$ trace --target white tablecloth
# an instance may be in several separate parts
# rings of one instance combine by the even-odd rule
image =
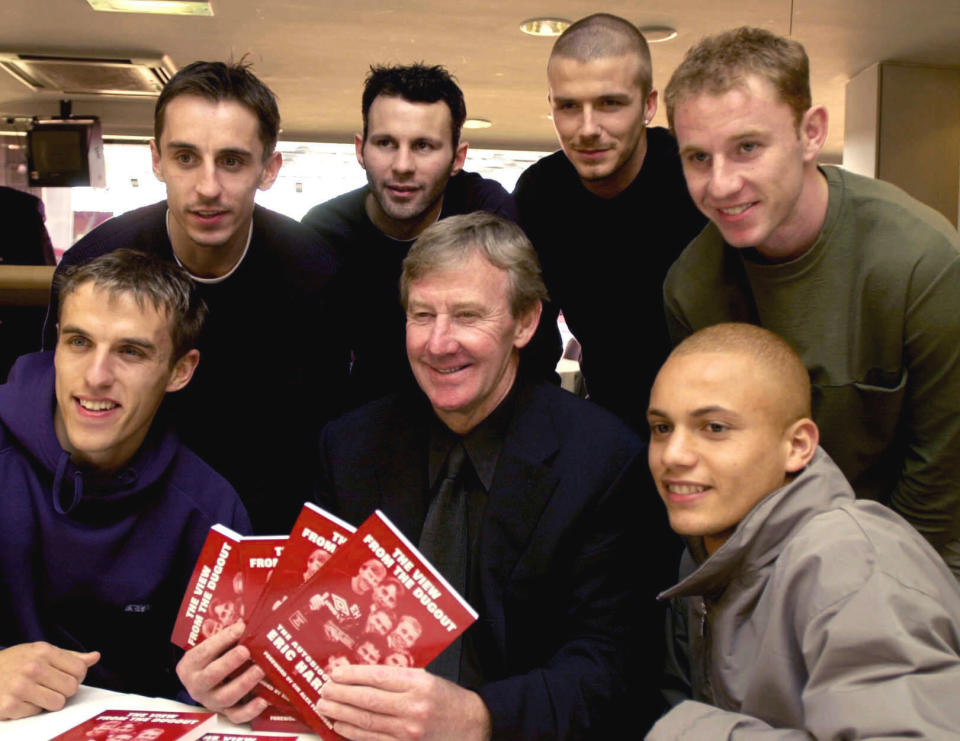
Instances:
[[[49,712],[18,720],[0,721],[0,740],[5,741],[45,741],[57,735],[105,710],[199,711],[204,709],[167,699],[120,693],[93,687],[82,686],[76,695],[70,699],[61,711]],[[319,736],[312,734],[274,733],[251,731],[249,725],[238,725],[231,723],[223,716],[218,716],[214,731],[269,735],[296,735],[298,739],[310,739],[319,740]]]

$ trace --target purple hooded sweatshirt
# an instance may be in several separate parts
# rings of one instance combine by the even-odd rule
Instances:
[[[183,446],[158,416],[140,449],[127,464],[108,477],[76,467],[58,442],[52,417],[55,406],[53,352],[25,355],[16,362],[5,385],[0,386],[0,648],[39,640],[81,652],[100,650],[102,659],[88,671],[85,683],[121,691],[171,697],[184,694],[173,669],[179,654],[169,641],[175,616],[209,527],[218,521],[243,534],[251,531],[248,516],[232,486]]]

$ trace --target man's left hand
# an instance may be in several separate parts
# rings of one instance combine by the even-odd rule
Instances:
[[[353,741],[381,741],[397,739],[459,739],[465,741],[487,741],[491,734],[491,722],[488,710],[479,695],[423,670],[383,666],[351,665],[336,668],[325,686],[316,710],[335,722],[334,731]]]

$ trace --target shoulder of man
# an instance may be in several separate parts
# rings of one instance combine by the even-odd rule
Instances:
[[[550,154],[545,156],[528,166],[519,177],[514,190],[514,196],[520,204],[522,197],[537,198],[539,192],[551,192],[564,186],[567,180],[579,181],[575,169],[561,149]]]
[[[199,515],[210,520],[210,524],[221,523],[242,534],[252,533],[250,521],[242,501],[230,483],[182,443],[178,440],[178,448],[170,466],[166,479],[168,483],[166,495],[183,497],[185,505],[194,508]]]
[[[309,276],[331,276],[335,270],[333,251],[326,240],[315,230],[285,215],[256,205],[253,217],[253,233],[251,243],[251,251],[266,247],[265,252],[277,260],[281,266],[300,274],[297,279],[301,280]]]
[[[513,198],[498,181],[482,177],[480,174],[461,171],[448,181],[440,218],[479,211],[485,211],[512,221],[517,221],[516,208]]]
[[[60,266],[64,266],[83,263],[123,247],[130,248],[167,256],[171,250],[166,227],[167,204],[165,200],[157,203],[135,209],[111,218],[96,227],[64,252]]]
[[[301,223],[313,229],[334,246],[339,242],[349,239],[358,229],[372,225],[365,212],[365,198],[368,191],[367,185],[363,187],[344,193],[311,208],[302,218]]]

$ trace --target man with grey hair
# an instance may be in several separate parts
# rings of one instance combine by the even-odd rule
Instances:
[[[567,324],[582,345],[581,365],[590,399],[613,411],[637,430],[646,431],[644,417],[649,387],[670,346],[663,321],[662,282],[673,260],[706,223],[687,194],[674,140],[664,128],[648,128],[657,110],[658,92],[654,89],[650,53],[642,34],[628,21],[602,12],[578,20],[561,35],[551,52],[547,72],[553,121],[562,150],[530,166],[519,179],[514,194],[522,225],[538,252],[552,303],[562,311]],[[624,321],[642,325],[640,332],[624,332]]]
[[[662,635],[663,616],[653,597],[672,578],[658,569],[678,549],[644,475],[643,442],[613,415],[554,386],[518,376],[519,351],[534,333],[545,293],[534,251],[518,227],[487,213],[453,216],[425,229],[403,263],[402,295],[407,315],[406,349],[419,389],[375,401],[328,425],[322,437],[322,505],[341,516],[358,523],[379,507],[475,607],[481,618],[428,668],[345,666],[334,670],[318,708],[347,739],[373,732],[397,739],[407,727],[428,738],[482,739],[591,738],[614,732],[629,705],[632,726],[642,730],[660,708],[640,709],[625,699],[629,687],[647,683],[645,699],[653,700],[659,667],[657,640],[640,662],[634,658],[630,639]],[[218,700],[238,701],[262,673],[255,669],[215,691]],[[218,659],[223,679],[244,662],[245,648],[235,647]],[[227,708],[228,716],[241,721],[263,708],[257,702]]]
[[[849,480],[859,497],[878,500],[896,510],[936,548],[960,579],[960,291],[960,238],[955,228],[938,213],[889,184],[816,163],[827,134],[827,110],[811,101],[808,58],[801,44],[761,29],[745,27],[708,37],[689,50],[666,88],[668,117],[678,139],[686,179],[696,204],[712,222],[671,267],[664,289],[669,327],[676,342],[700,328],[727,321],[753,322],[779,334],[799,350],[813,382],[813,417],[822,432],[822,444]]]

